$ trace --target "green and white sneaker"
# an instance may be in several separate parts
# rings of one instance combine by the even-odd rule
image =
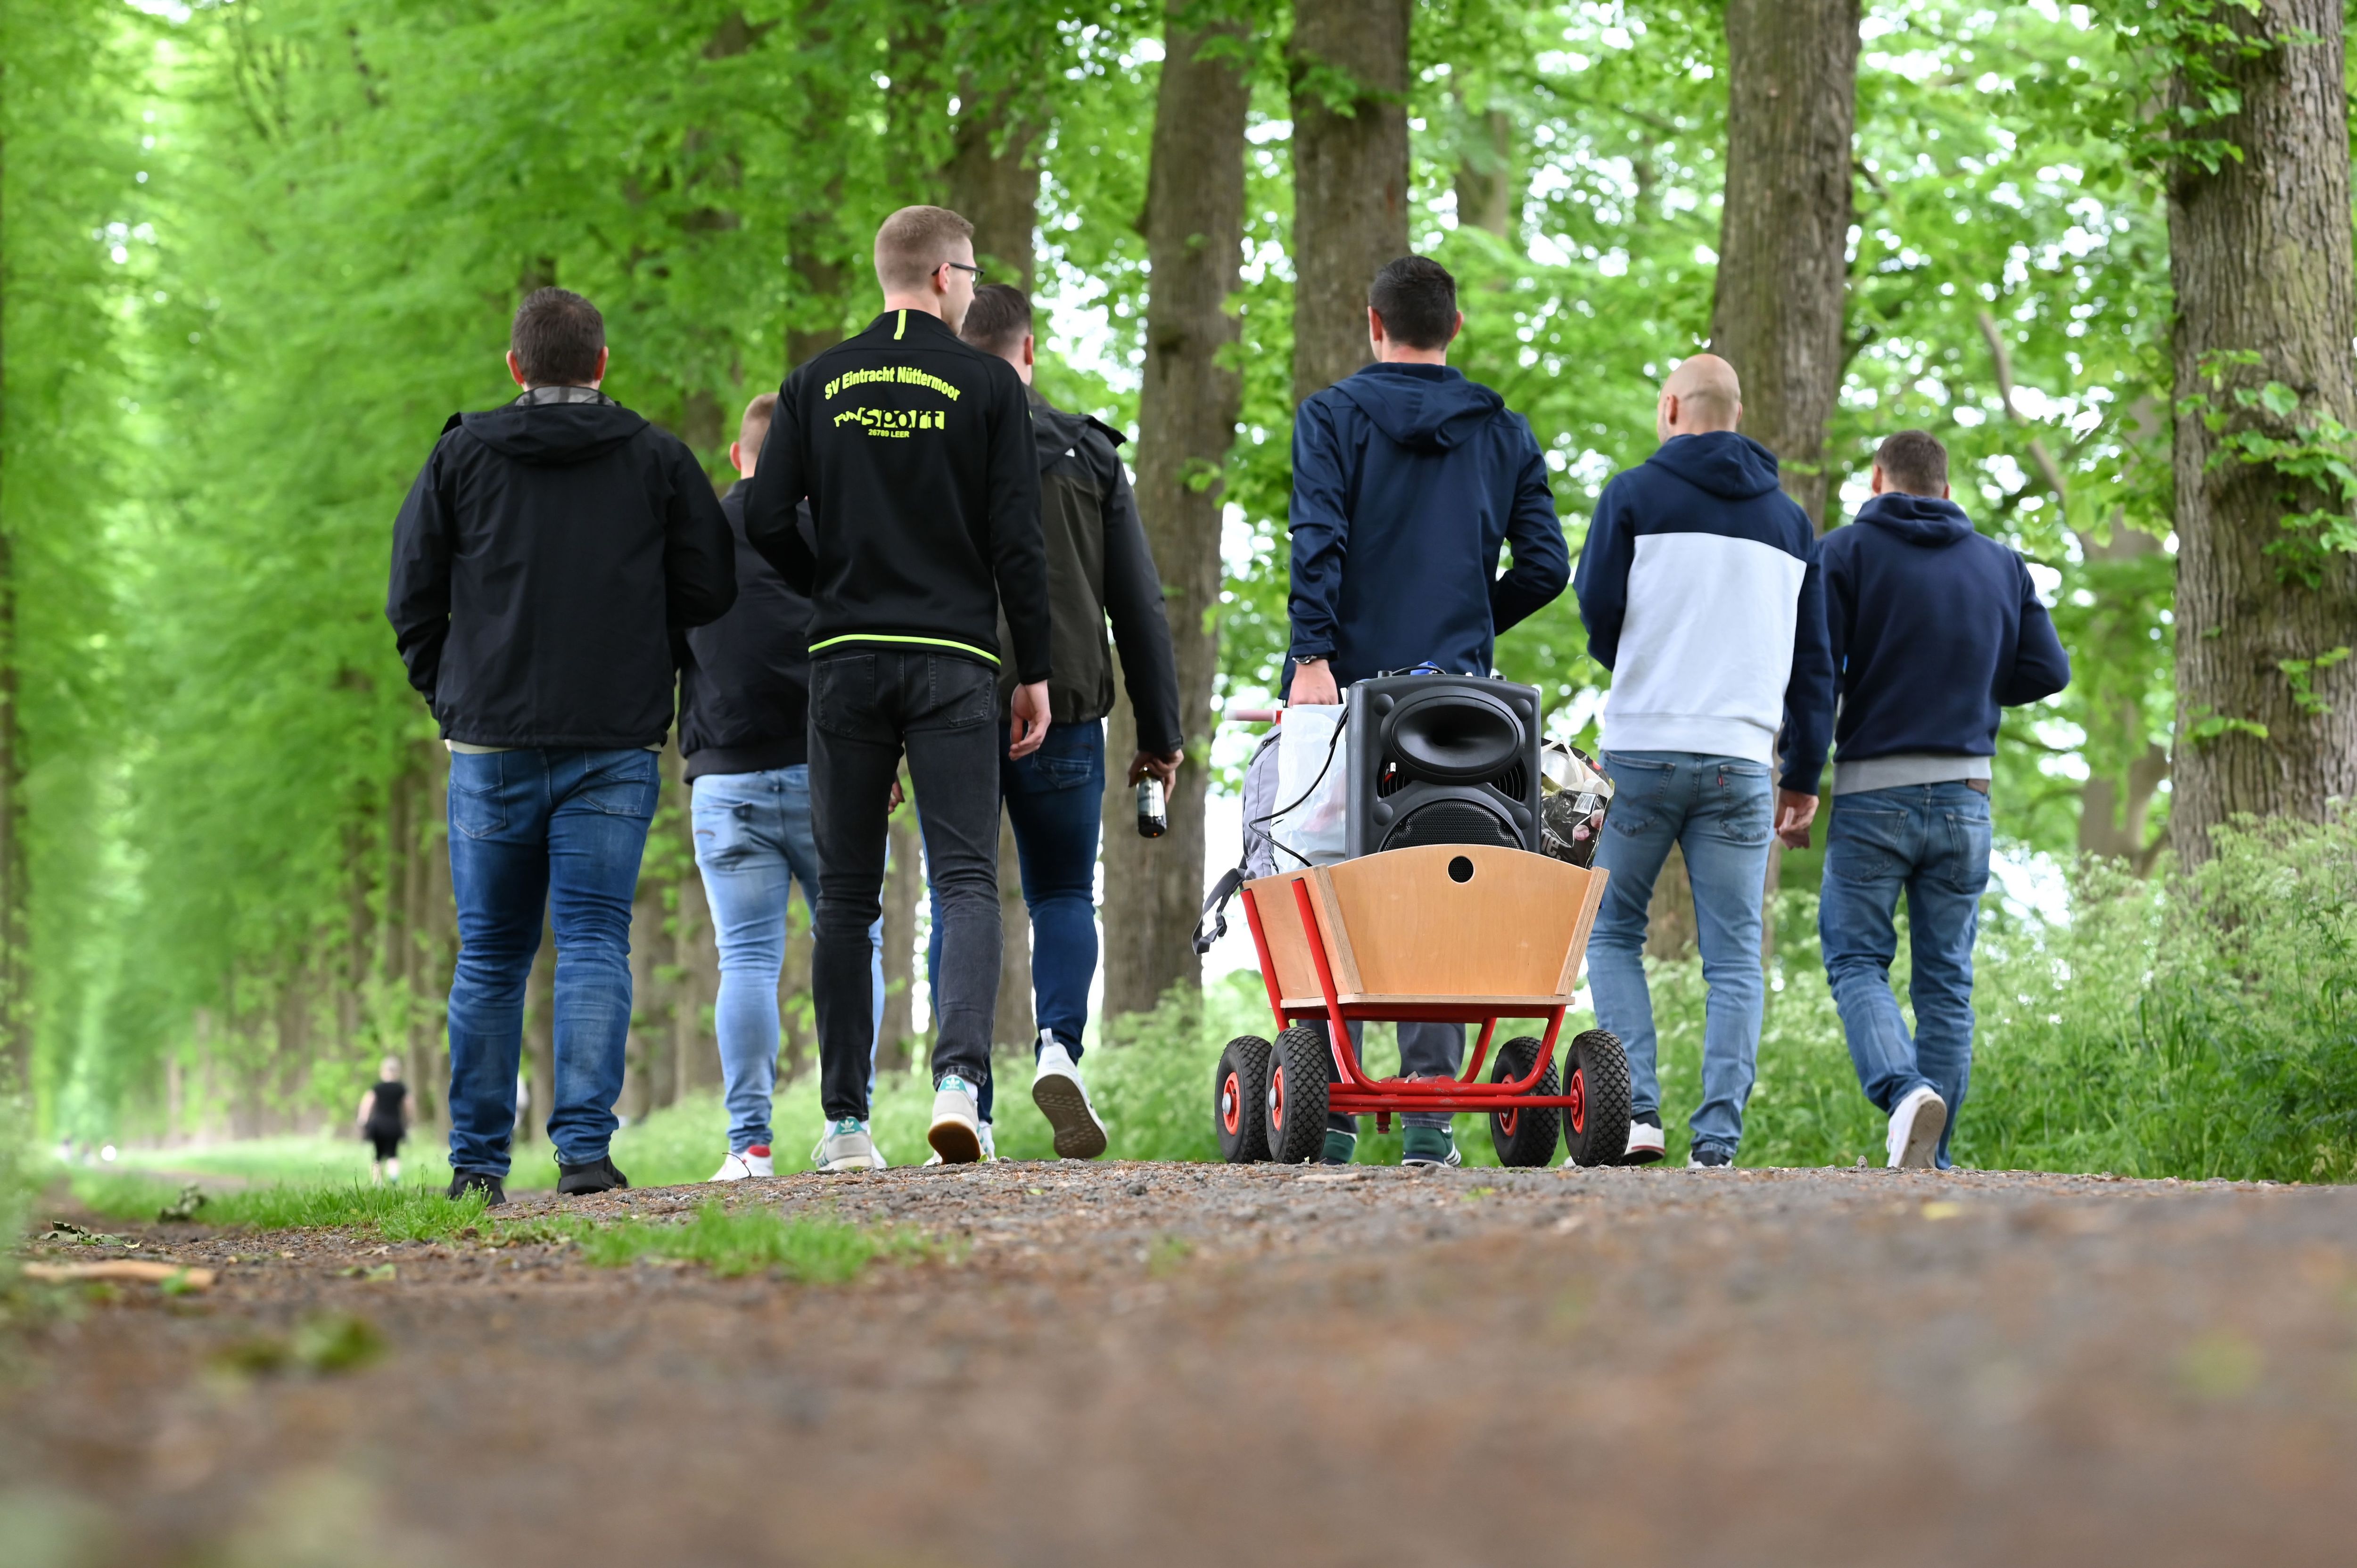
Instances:
[[[1404,1166],[1424,1165],[1459,1166],[1462,1163],[1461,1155],[1454,1144],[1453,1133],[1446,1129],[1410,1126],[1403,1129],[1404,1153],[1402,1162]]]
[[[944,1075],[938,1082],[928,1141],[945,1165],[978,1163],[983,1157],[977,1088],[953,1073]]]
[[[1329,1128],[1325,1133],[1320,1164],[1329,1165],[1346,1165],[1353,1163],[1355,1158],[1356,1133],[1340,1132]]]
[[[996,1161],[994,1129],[991,1122],[981,1122],[978,1127],[982,1163],[991,1163]],[[940,1153],[936,1150],[922,1163],[926,1167],[938,1166],[945,1164]]]
[[[886,1169],[888,1162],[875,1145],[866,1121],[846,1118],[830,1122],[812,1155],[814,1168],[823,1174]]]

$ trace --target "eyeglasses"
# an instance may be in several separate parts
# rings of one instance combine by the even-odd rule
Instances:
[[[974,285],[978,287],[986,280],[984,269],[976,265],[948,261],[942,263],[942,265],[965,272],[972,274]]]

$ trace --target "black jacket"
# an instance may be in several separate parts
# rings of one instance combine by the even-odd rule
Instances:
[[[1050,707],[1058,724],[1103,719],[1114,704],[1113,664],[1105,632],[1109,615],[1136,723],[1139,747],[1163,756],[1183,746],[1175,664],[1160,582],[1125,471],[1115,449],[1125,437],[1093,418],[1060,411],[1031,389],[1028,395],[1037,440],[1049,598],[1052,607]],[[999,682],[1003,704],[1016,684],[1013,671],[1002,671]]]
[[[729,608],[737,591],[727,521],[697,461],[681,441],[609,400],[540,402],[529,395],[495,411],[453,415],[396,519],[387,613],[412,683],[425,697],[447,739],[490,746],[615,749],[662,745],[671,723],[673,653],[670,631],[709,621]]]
[[[793,371],[783,384],[745,509],[748,539],[813,607],[812,652],[858,643],[950,651],[996,665],[1010,660],[1025,683],[1049,675],[1049,616],[1036,452],[1022,381],[1007,362],[966,345],[937,317],[897,309]],[[794,525],[794,506],[807,498],[814,519],[815,548],[805,543]],[[1013,648],[1000,648],[996,630],[1003,601]]]
[[[720,499],[735,537],[735,560],[738,594],[735,607],[717,619],[684,634],[684,656],[681,661],[680,744],[688,781],[707,774],[746,773],[806,763],[811,602],[797,592],[747,542],[743,521],[749,481],[738,481]],[[808,508],[798,509],[797,526],[807,545],[813,531]]]

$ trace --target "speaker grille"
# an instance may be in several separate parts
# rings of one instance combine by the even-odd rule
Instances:
[[[1388,850],[1435,844],[1472,844],[1520,848],[1523,842],[1501,812],[1469,801],[1453,800],[1437,801],[1410,812],[1385,838],[1382,848]]]

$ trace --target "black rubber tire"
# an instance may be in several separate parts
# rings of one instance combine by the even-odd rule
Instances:
[[[1233,1038],[1222,1051],[1214,1077],[1214,1131],[1223,1160],[1232,1164],[1265,1162],[1269,1158],[1266,1133],[1266,1091],[1272,1047],[1266,1039],[1247,1036]]]
[[[1299,1165],[1318,1160],[1323,1155],[1331,1056],[1322,1032],[1297,1026],[1281,1031],[1272,1049],[1268,1086],[1264,1097],[1267,1158],[1281,1165]]]
[[[1566,1109],[1563,1122],[1564,1138],[1572,1162],[1582,1167],[1616,1165],[1626,1152],[1631,1121],[1630,1069],[1619,1037],[1602,1029],[1590,1029],[1574,1038],[1568,1054],[1573,1072],[1573,1088],[1566,1091],[1580,1095],[1583,1104]]]
[[[1540,1167],[1553,1163],[1561,1117],[1557,1108],[1524,1106],[1489,1114],[1493,1146],[1502,1165],[1512,1167]],[[1530,1073],[1541,1052],[1542,1040],[1522,1036],[1498,1047],[1490,1082],[1517,1081]],[[1552,1061],[1531,1092],[1552,1097],[1559,1093],[1557,1067]]]

